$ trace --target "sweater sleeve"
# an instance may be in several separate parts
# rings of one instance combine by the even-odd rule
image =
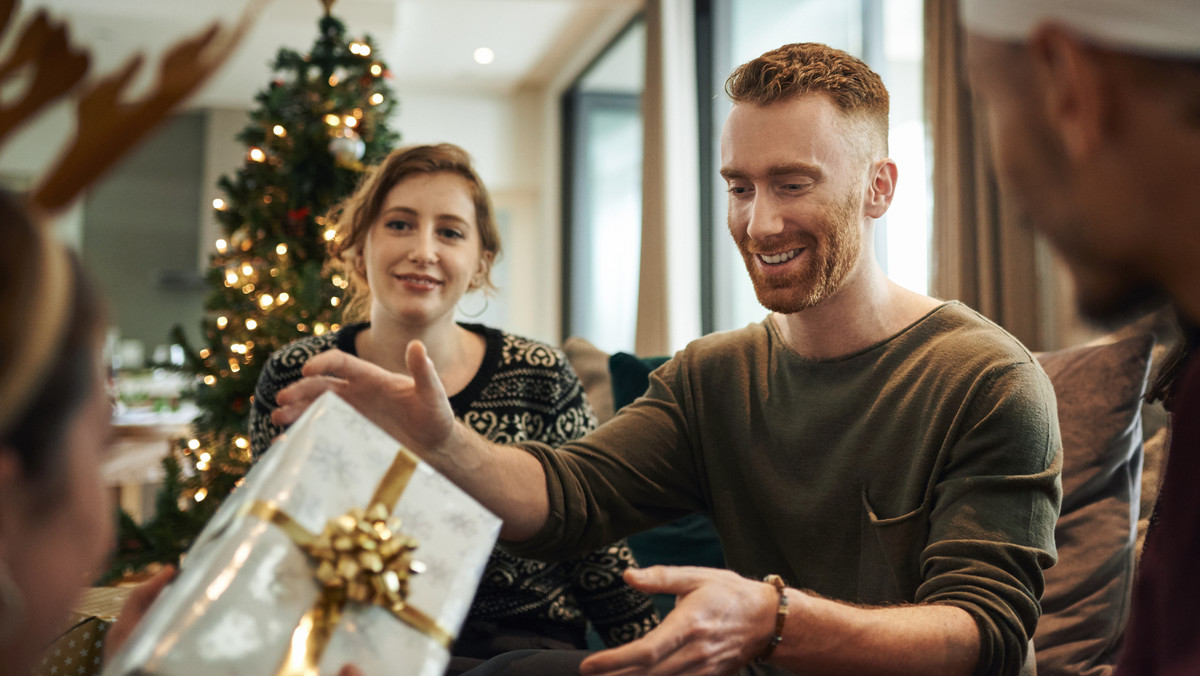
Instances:
[[[593,550],[570,562],[572,591],[581,608],[606,646],[615,647],[640,638],[659,624],[659,618],[650,596],[628,585],[623,578],[624,570],[637,565],[632,552],[623,539]],[[573,441],[595,429],[596,420],[576,375],[564,356],[556,387],[560,395],[553,398],[561,403],[553,415],[553,423],[548,428],[545,440],[552,445]]]
[[[1043,569],[1055,562],[1054,528],[1061,500],[1062,450],[1053,390],[1036,363],[1011,364],[984,380],[960,411],[962,425],[932,490],[929,540],[920,558],[922,580],[914,600],[919,603],[937,603],[961,607],[975,619],[981,633],[981,651],[976,674],[1019,674],[1040,614],[1040,598],[1044,589]]]
[[[649,596],[625,583],[622,576],[626,569],[637,565],[632,553],[625,540],[593,551],[577,560],[572,573],[574,594],[585,614],[606,646],[615,647],[642,637],[659,624],[659,617]]]
[[[301,378],[303,365],[311,356],[327,349],[333,344],[328,337],[324,339],[300,339],[272,353],[264,365],[257,382],[250,413],[248,427],[252,457],[256,460],[269,449],[276,437],[283,433],[285,428],[272,422],[271,414],[278,406],[276,399],[278,392]]]
[[[278,406],[275,398],[277,393],[287,385],[281,377],[282,366],[276,354],[269,358],[261,373],[256,386],[248,424],[252,457],[257,460],[269,448],[276,437],[285,429],[271,420],[271,414]]]
[[[555,449],[539,443],[524,443],[519,446],[537,457],[545,470],[549,502],[549,516],[542,530],[529,540],[505,545],[520,556],[551,559],[577,555],[632,534],[705,509],[702,482],[691,450],[694,443],[681,402],[687,379],[676,357],[652,373],[646,395],[621,410],[615,417],[585,437]]]

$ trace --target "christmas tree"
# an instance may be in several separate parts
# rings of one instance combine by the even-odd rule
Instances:
[[[173,340],[185,346],[188,370],[198,378],[194,395],[201,412],[189,437],[178,441],[178,455],[163,462],[168,477],[159,492],[154,519],[140,527],[123,514],[113,578],[153,563],[176,561],[246,472],[251,460],[247,427],[250,403],[262,366],[272,351],[299,337],[338,329],[339,296],[347,281],[325,271],[326,244],[333,234],[324,217],[329,209],[352,192],[366,166],[382,160],[400,138],[386,124],[397,102],[387,83],[388,69],[377,57],[370,38],[348,39],[344,24],[329,13],[332,0],[323,0],[327,10],[319,22],[319,35],[308,55],[283,47],[273,63],[274,81],[256,96],[257,108],[250,113],[250,123],[236,138],[247,146],[245,161],[235,174],[219,181],[225,197],[213,201],[223,234],[217,242],[208,277],[212,288],[203,325],[205,346],[196,350],[177,326]]]

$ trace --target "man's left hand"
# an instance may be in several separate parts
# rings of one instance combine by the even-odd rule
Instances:
[[[696,567],[653,566],[648,568],[627,570],[624,577],[630,585],[648,593],[669,593],[677,596],[676,606],[658,627],[641,639],[620,647],[600,652],[586,659],[581,665],[581,675],[586,676],[705,674],[730,673],[747,664],[765,650],[773,629],[779,595],[771,585],[746,578],[727,570]]]

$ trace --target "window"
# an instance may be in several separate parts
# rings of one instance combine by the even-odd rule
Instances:
[[[563,106],[566,187],[564,197],[564,243],[563,336],[580,335],[607,352],[633,351],[637,311],[642,198],[642,119],[640,107],[644,76],[645,31],[643,23],[638,19],[615,40],[564,95]]]
[[[722,125],[731,107],[723,92],[724,79],[735,66],[789,42],[822,42],[860,57],[882,76],[891,98],[889,150],[899,167],[898,191],[887,216],[876,223],[875,241],[877,257],[889,276],[900,284],[923,294],[929,290],[930,192],[923,109],[922,66],[923,55],[922,2],[916,0],[698,0],[698,50],[701,54],[701,99],[710,109],[702,110],[701,133],[703,172],[707,177],[703,192],[708,251],[704,258],[705,331],[734,329],[761,320],[767,312],[757,301],[742,260],[725,227],[725,191],[719,172],[719,141]]]

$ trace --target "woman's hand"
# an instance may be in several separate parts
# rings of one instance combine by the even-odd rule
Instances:
[[[106,635],[104,647],[104,662],[107,663],[128,638],[166,585],[173,580],[177,572],[173,565],[166,565],[149,579],[133,589],[126,600],[116,621]]]

